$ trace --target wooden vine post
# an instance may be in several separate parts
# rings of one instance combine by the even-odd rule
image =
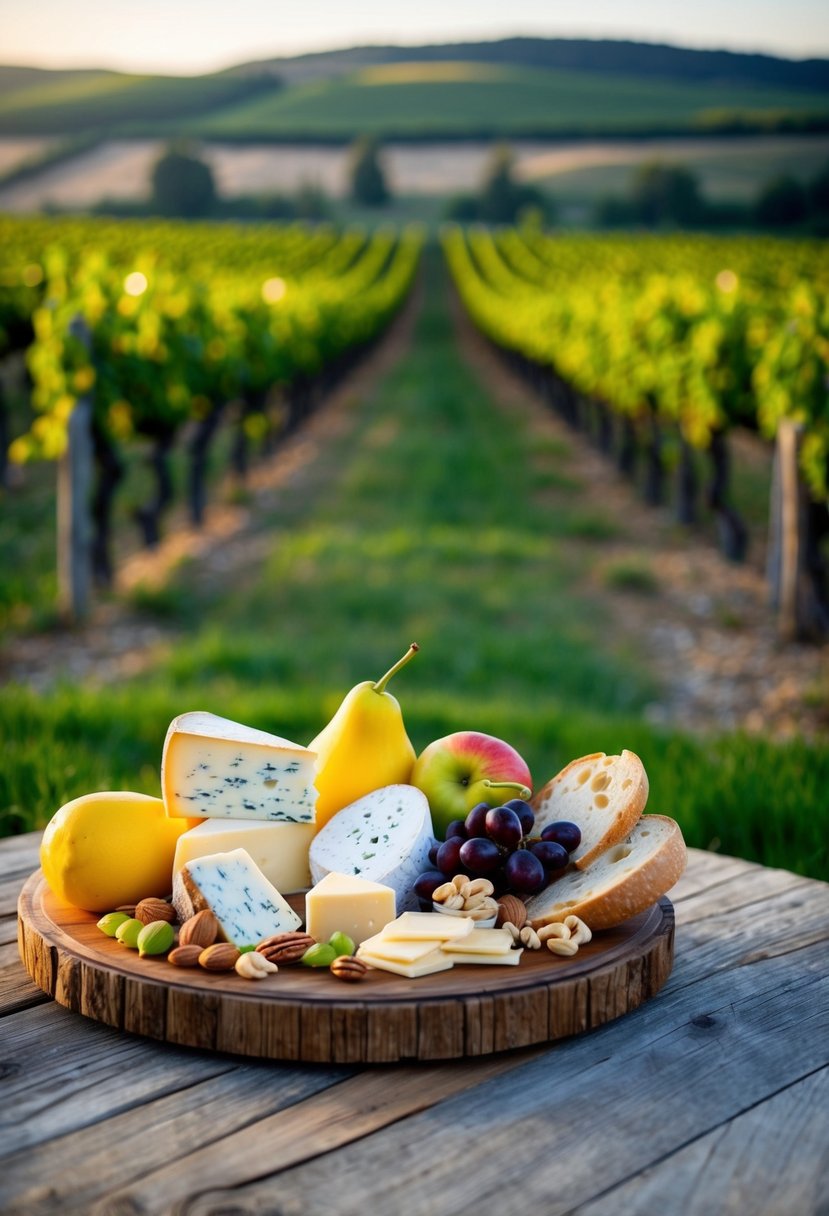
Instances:
[[[826,635],[826,607],[822,602],[813,564],[810,503],[799,471],[800,453],[804,431],[803,425],[785,419],[780,424],[777,432],[772,483],[768,560],[767,567],[771,593],[771,604],[777,615],[778,631],[783,641],[815,639]]]
[[[92,402],[87,396],[76,401],[67,425],[67,447],[58,464],[57,477],[57,555],[58,607],[61,618],[70,623],[78,623],[86,617],[89,609],[91,573],[91,526],[89,496],[93,473],[92,420]],[[82,342],[89,344],[90,336],[84,322],[77,318],[70,331]]]

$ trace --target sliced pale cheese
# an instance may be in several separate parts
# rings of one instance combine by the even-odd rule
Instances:
[[[437,947],[429,953],[414,962],[408,963],[394,961],[369,953],[359,955],[363,962],[377,969],[388,971],[412,979],[453,968],[453,962],[451,957]]]
[[[297,929],[301,923],[300,918],[255,865],[247,853],[241,848],[229,852],[206,856],[189,861],[174,878],[172,902],[182,923],[203,909],[209,909],[217,917],[223,937],[238,947],[255,944],[272,935]]]
[[[401,916],[387,924],[383,931],[383,935],[387,940],[410,941],[432,940],[436,943],[464,937],[473,930],[475,923],[470,917],[453,917],[440,913],[404,912]]]
[[[164,744],[161,772],[162,792],[168,816],[288,822],[314,822],[316,791],[313,784],[316,764],[315,753],[280,737],[201,711],[180,714],[170,725]]]
[[[386,939],[381,932],[360,944],[356,955],[361,958],[364,954],[371,954],[381,958],[402,963],[413,963],[434,951],[437,944],[434,940],[412,941],[395,941]]]
[[[446,957],[450,958],[454,964],[462,965],[466,964],[479,965],[517,965],[524,950],[512,950],[508,953],[500,955],[484,954],[480,952],[461,953],[442,950]]]
[[[243,848],[266,877],[278,891],[285,893],[303,890],[310,886],[308,855],[315,829],[313,824],[207,819],[179,837],[176,848],[173,870],[174,875],[188,862],[199,857]]]
[[[513,940],[508,931],[496,928],[486,929],[475,928],[471,932],[458,939],[445,942],[442,948],[448,952],[472,953],[484,955],[503,955],[512,952]]]
[[[327,942],[333,932],[344,932],[358,944],[377,933],[396,916],[395,894],[392,889],[381,884],[350,875],[333,873],[328,874],[306,894],[306,931],[319,942]]]
[[[428,856],[433,840],[433,830],[428,800],[420,790],[411,785],[394,784],[376,790],[339,811],[319,831],[310,847],[310,869],[313,882],[317,883],[329,872],[347,873],[390,886],[396,893],[398,910],[415,909],[420,905],[413,888],[417,877],[430,867]]]

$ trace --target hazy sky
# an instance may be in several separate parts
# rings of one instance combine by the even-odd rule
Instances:
[[[0,62],[53,66],[111,66],[123,69],[197,72],[251,59],[364,43],[395,42],[410,43],[498,37],[517,34],[629,38],[696,46],[768,51],[796,57],[829,55],[829,4],[824,0],[686,0],[681,4],[657,0],[508,0],[292,0],[65,0],[0,0]]]

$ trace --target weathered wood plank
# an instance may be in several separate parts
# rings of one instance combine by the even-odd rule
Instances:
[[[723,1126],[717,1128],[588,1203],[573,1210],[571,1216],[660,1216],[679,1211],[685,1216],[791,1216],[822,1211],[829,1189],[829,1068],[820,1071],[788,1087]]]
[[[327,1172],[327,1166],[320,1161],[321,1156],[431,1107],[512,1070],[542,1053],[538,1048],[530,1051],[473,1063],[456,1061],[433,1065],[373,1068],[282,1112],[263,1119],[209,1147],[200,1148],[154,1172],[146,1173],[127,1188],[105,1196],[99,1211],[163,1211],[173,1210],[195,1192],[217,1185],[232,1186],[266,1173],[271,1174],[297,1161],[315,1161],[317,1174]],[[340,1214],[349,1199],[348,1190],[339,1193],[331,1210]],[[398,1163],[389,1158],[383,1174],[390,1179]],[[80,1211],[70,1203],[65,1212]]]
[[[188,1216],[230,1208],[239,1212],[263,1212],[278,1192],[280,1212],[317,1216],[366,1212],[405,1216],[443,1211],[461,1214],[508,1210],[519,1194],[521,1210],[563,1214],[650,1167],[694,1140],[712,1134],[771,1095],[805,1078],[829,1059],[827,948],[817,947],[792,957],[768,960],[761,971],[747,966],[651,1002],[638,1011],[583,1038],[564,1043],[503,1074],[357,1141],[356,1136],[337,1150],[296,1112],[309,1162],[280,1172],[277,1166],[240,1187],[235,1157],[229,1178],[199,1169],[198,1195],[187,1204]],[[164,1199],[166,1184],[175,1185],[174,1170],[144,1179],[116,1197],[143,1210],[154,1210]],[[330,1152],[322,1169],[319,1153]]]

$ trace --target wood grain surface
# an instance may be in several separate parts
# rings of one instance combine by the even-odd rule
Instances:
[[[691,849],[687,871],[670,895],[676,911],[676,957],[672,973],[660,994],[620,1019],[556,1043],[463,1060],[385,1065],[280,1063],[161,1043],[70,1013],[30,981],[17,956],[15,907],[21,887],[37,863],[38,835],[0,842],[0,1208],[6,1216],[136,1216],[140,1214],[302,1216],[435,1216],[535,1211],[580,1216],[746,1216],[818,1216],[829,1194],[829,890],[824,883]]]
[[[524,951],[519,967],[462,966],[415,980],[372,969],[360,985],[345,985],[327,971],[283,965],[275,977],[255,983],[229,973],[171,967],[163,958],[142,958],[97,930],[96,916],[57,901],[38,870],[23,886],[18,907],[20,952],[28,974],[42,990],[72,1011],[121,1029],[179,1045],[272,1059],[328,1063],[383,1063],[409,1059],[428,1060],[479,1056],[563,1038],[597,1027],[638,1007],[663,987],[673,963],[673,907],[667,898],[615,929],[598,934],[572,958],[553,957],[548,950]],[[301,911],[302,896],[292,899]]]

